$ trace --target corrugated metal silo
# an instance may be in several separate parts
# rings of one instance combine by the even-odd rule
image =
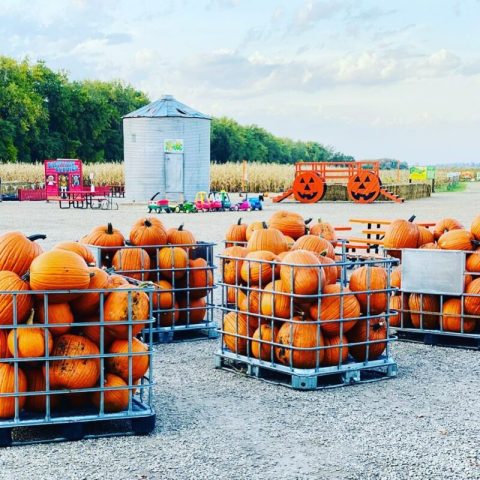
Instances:
[[[146,201],[156,193],[160,192],[159,196],[179,201],[184,200],[193,200],[197,191],[208,191],[210,187],[210,117],[195,110],[177,101],[170,95],[165,95],[160,99],[124,116],[123,121],[124,145],[125,197],[135,201]]]

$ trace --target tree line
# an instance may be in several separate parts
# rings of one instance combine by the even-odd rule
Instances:
[[[78,158],[90,162],[123,161],[123,151],[122,116],[150,102],[147,95],[120,81],[103,82],[99,81],[70,81],[66,73],[52,71],[43,61],[32,63],[27,60],[20,61],[0,55],[0,162],[35,162],[50,158]],[[298,161],[354,161],[352,157],[316,142],[306,142],[277,137],[255,125],[243,126],[228,118],[212,119],[211,138],[211,160],[217,163],[236,162],[244,160],[265,163],[294,163]]]

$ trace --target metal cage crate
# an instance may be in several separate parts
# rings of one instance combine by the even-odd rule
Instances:
[[[341,261],[307,264],[220,255],[222,299],[220,306],[222,311],[221,344],[215,356],[216,367],[237,371],[297,389],[306,390],[373,381],[396,376],[397,366],[391,355],[391,342],[396,339],[389,333],[389,319],[395,312],[389,309],[388,298],[395,290],[390,284],[391,270],[398,260],[389,258],[370,259],[359,263],[348,259],[344,247]],[[346,285],[356,270],[364,276],[365,288],[352,292]],[[382,286],[375,284],[374,278],[381,267]]]
[[[145,253],[139,256],[139,261],[135,266],[128,258],[133,249],[139,251],[139,247],[129,245],[121,247],[101,247],[88,245],[94,254],[97,264],[107,268],[111,272],[142,282],[151,282],[155,290],[152,295],[153,305],[152,313],[156,321],[150,330],[144,333],[148,339],[151,335],[153,343],[166,343],[185,340],[218,338],[217,325],[213,319],[214,302],[213,298],[214,282],[214,243],[198,242],[196,244],[168,245],[150,245],[141,247]]]
[[[0,335],[7,343],[8,350],[4,350],[0,359],[0,373],[2,388],[0,395],[0,446],[68,440],[116,435],[149,434],[155,427],[155,412],[153,406],[153,348],[151,340],[147,345],[137,338],[139,327],[149,331],[153,322],[150,304],[152,288],[138,285],[125,285],[120,289],[61,290],[43,291],[0,291],[0,298],[4,307]],[[64,309],[71,311],[69,301],[83,296],[95,297],[98,302],[97,313],[84,317],[76,311],[68,320]],[[125,319],[107,304],[112,291],[121,296],[127,305]],[[133,305],[140,298],[145,318],[136,319]],[[36,342],[27,343],[22,340],[27,334],[34,335]],[[26,324],[25,313],[30,315]]]

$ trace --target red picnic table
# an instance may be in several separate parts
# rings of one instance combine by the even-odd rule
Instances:
[[[109,194],[102,194],[88,190],[78,190],[74,191],[70,191],[64,192],[63,196],[55,197],[59,202],[59,207],[62,209],[68,209],[72,208],[79,209],[100,209],[105,210],[118,209],[118,204],[112,200],[112,196]]]

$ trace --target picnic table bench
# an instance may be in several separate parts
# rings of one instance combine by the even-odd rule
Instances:
[[[68,209],[72,208],[77,209],[94,209],[111,210],[113,209],[118,210],[118,205],[115,201],[114,203],[111,195],[98,194],[90,191],[67,191],[65,196],[49,197],[49,200],[58,201],[60,209]]]

